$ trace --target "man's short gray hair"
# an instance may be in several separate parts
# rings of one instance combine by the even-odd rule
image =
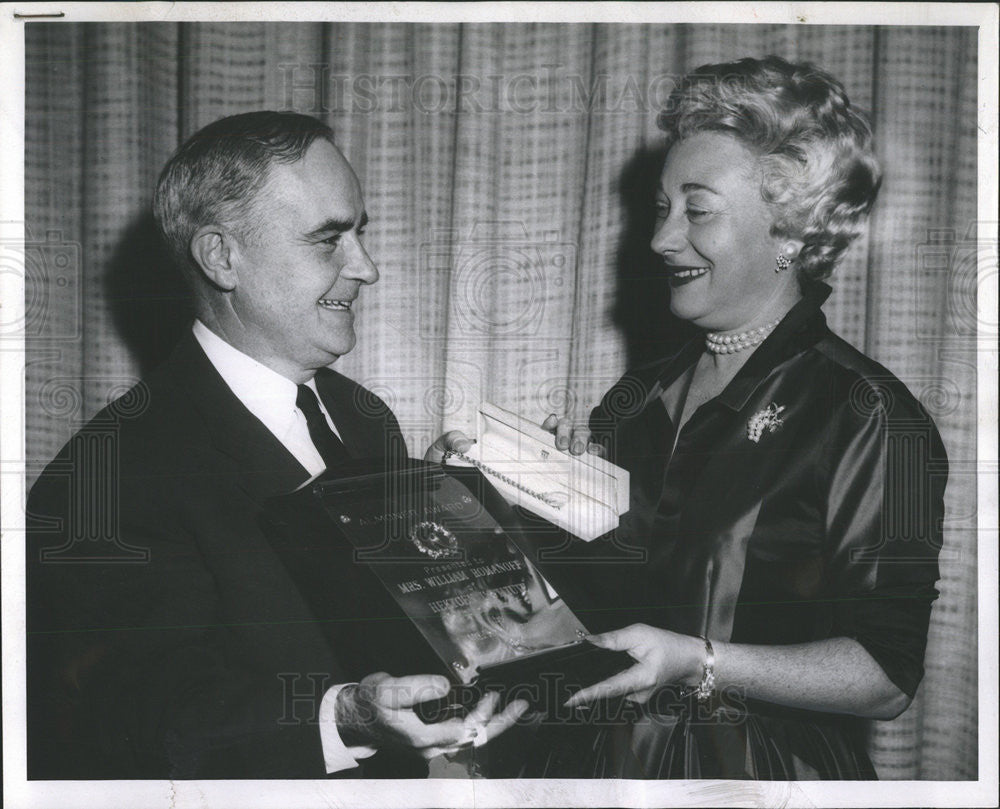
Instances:
[[[198,229],[209,224],[229,226],[241,239],[252,240],[260,223],[256,199],[273,163],[292,163],[301,159],[311,144],[319,138],[334,144],[334,135],[330,127],[313,117],[293,112],[258,111],[230,116],[209,124],[190,137],[169,160],[161,174],[154,194],[153,207],[156,222],[176,264],[189,278],[200,271],[191,254],[191,240]]]

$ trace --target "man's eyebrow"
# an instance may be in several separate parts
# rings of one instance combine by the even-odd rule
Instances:
[[[315,238],[328,233],[336,232],[340,233],[352,230],[355,226],[355,221],[347,219],[329,218],[311,231],[305,234],[307,238]],[[365,227],[369,221],[366,210],[361,216],[357,226],[359,229]]]

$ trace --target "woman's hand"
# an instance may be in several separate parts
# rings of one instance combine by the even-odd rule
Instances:
[[[715,689],[736,688],[746,697],[812,711],[847,714],[876,719],[895,719],[909,704],[911,698],[900,690],[859,642],[849,638],[833,638],[824,640],[784,646],[737,644],[715,641]],[[658,687],[669,684],[694,686],[701,681],[705,650],[704,643],[700,638],[683,635],[641,624],[636,624],[620,630],[589,638],[596,646],[627,651],[637,662],[627,670],[574,694],[565,704],[573,707],[605,697],[622,696],[644,704]]]
[[[656,689],[667,684],[695,685],[700,681],[705,653],[705,643],[699,638],[680,634],[642,624],[635,624],[619,630],[587,637],[590,642],[602,648],[627,652],[637,661],[632,667],[605,680],[583,689],[572,696],[565,704],[569,707],[574,707],[603,698],[622,696],[639,703],[645,703]]]
[[[567,417],[560,418],[554,413],[548,416],[542,423],[542,428],[554,434],[556,448],[563,451],[568,451],[574,455],[580,455],[586,452],[603,457],[604,451],[602,446],[590,441],[591,431],[584,425],[575,424],[572,420]]]
[[[462,431],[452,430],[444,434],[429,446],[424,456],[424,460],[429,462],[440,463],[446,452],[457,452],[464,453],[472,447],[475,441],[467,437]]]

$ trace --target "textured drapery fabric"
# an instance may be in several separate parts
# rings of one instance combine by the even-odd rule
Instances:
[[[28,484],[79,424],[132,384],[165,350],[188,321],[183,292],[154,235],[148,204],[159,170],[176,146],[197,128],[223,115],[263,108],[296,109],[326,120],[361,180],[371,221],[367,244],[382,274],[378,285],[363,290],[358,309],[359,346],[335,367],[378,393],[396,412],[414,454],[445,429],[474,430],[476,404],[485,399],[540,421],[551,410],[583,416],[628,365],[666,353],[681,331],[670,321],[647,246],[652,223],[651,188],[663,156],[655,115],[679,76],[700,64],[768,53],[815,62],[842,80],[853,102],[871,111],[886,178],[867,234],[852,247],[833,279],[834,294],[825,308],[834,330],[899,375],[935,417],[951,459],[942,571],[927,649],[927,673],[913,706],[896,721],[872,724],[871,752],[882,779],[970,779],[977,775],[976,522],[976,188],[976,30],[967,28],[843,27],[760,25],[449,25],[294,23],[30,24],[26,25],[26,225],[28,233],[26,409]]]

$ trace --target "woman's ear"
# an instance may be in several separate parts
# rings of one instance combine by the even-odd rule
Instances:
[[[198,229],[192,237],[190,245],[192,256],[208,279],[217,287],[224,291],[232,291],[237,285],[237,275],[235,270],[236,252],[231,235],[218,225],[205,225]]]

